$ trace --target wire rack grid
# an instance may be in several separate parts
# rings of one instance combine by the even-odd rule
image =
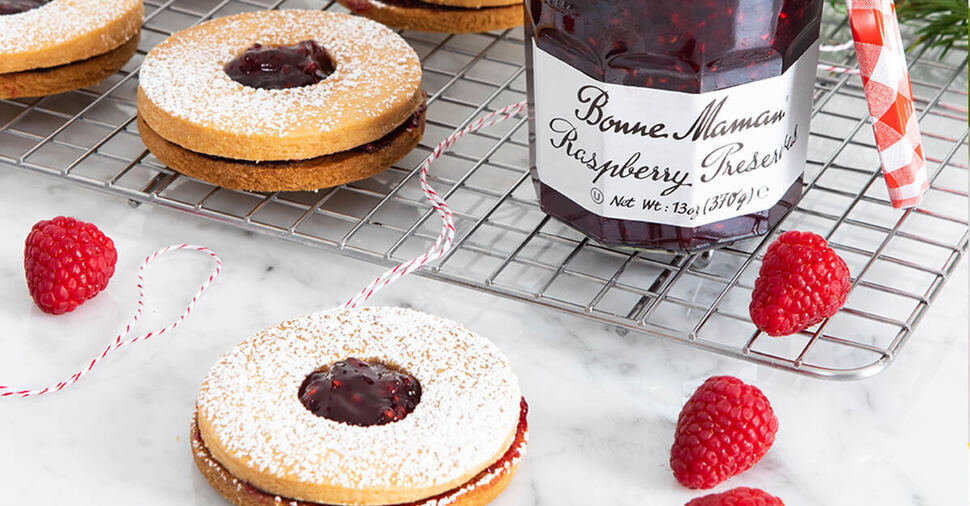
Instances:
[[[435,265],[419,274],[615,325],[620,331],[664,337],[721,354],[825,379],[857,379],[877,373],[894,360],[968,247],[967,188],[968,174],[967,53],[923,48],[909,54],[911,77],[932,184],[923,205],[914,210],[893,210],[883,185],[859,76],[819,72],[816,81],[809,153],[803,197],[773,234],[700,255],[665,255],[606,248],[541,213],[529,178],[526,118],[517,118],[467,136],[433,166],[430,180],[456,213],[456,246]],[[159,163],[144,147],[135,128],[138,65],[147,50],[176,31],[211,18],[256,9],[287,8],[342,9],[331,2],[291,0],[148,0],[139,52],[120,72],[95,87],[40,99],[0,100],[0,165],[37,172],[130,199],[133,204],[148,202],[389,266],[421,252],[435,241],[439,226],[416,181],[417,167],[440,140],[483,114],[526,98],[521,30],[462,35],[403,32],[422,59],[430,109],[423,143],[390,170],[365,181],[317,192],[258,193],[226,190],[177,174]],[[789,229],[812,230],[824,235],[850,266],[854,285],[846,306],[830,320],[799,334],[778,340],[759,333],[747,316],[747,306],[764,247],[777,232]],[[839,42],[851,37],[843,16],[828,13],[822,39]],[[830,64],[854,66],[852,51],[822,57]]]

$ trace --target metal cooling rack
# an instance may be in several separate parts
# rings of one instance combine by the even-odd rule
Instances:
[[[528,175],[527,125],[521,117],[466,137],[433,166],[432,184],[445,195],[455,214],[458,233],[454,250],[423,275],[615,325],[621,330],[663,337],[715,352],[808,375],[832,379],[858,379],[881,371],[895,358],[968,247],[967,53],[954,50],[941,59],[938,50],[919,50],[908,56],[932,185],[921,208],[907,211],[892,210],[881,178],[859,77],[842,74],[818,73],[804,197],[779,228],[812,230],[824,235],[850,266],[855,284],[845,308],[827,322],[799,335],[778,339],[759,334],[747,317],[747,306],[762,251],[771,237],[748,241],[704,255],[667,256],[609,249],[590,241],[539,211]],[[435,239],[440,224],[426,204],[415,177],[416,167],[440,140],[480,115],[526,98],[521,30],[461,36],[404,32],[424,62],[424,86],[430,95],[426,135],[423,144],[393,168],[369,180],[319,192],[261,194],[223,189],[171,172],[146,151],[135,130],[137,68],[145,52],[173,32],[214,17],[264,8],[340,8],[331,2],[234,0],[148,0],[139,53],[119,73],[95,87],[40,99],[0,100],[0,166],[31,170],[130,199],[131,203],[149,202],[387,266],[424,251]],[[823,30],[823,39],[840,42],[851,37],[843,19],[832,12]],[[851,51],[826,63],[853,66]]]

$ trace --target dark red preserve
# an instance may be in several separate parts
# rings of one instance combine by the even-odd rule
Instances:
[[[252,45],[226,65],[224,70],[231,79],[248,87],[266,89],[282,89],[306,86],[322,81],[336,70],[328,52],[314,40],[306,40],[293,45],[283,46],[264,46],[258,43]]]
[[[335,363],[322,371],[314,372],[305,379],[298,393],[301,402],[310,411],[319,416],[353,425],[364,426],[381,425],[401,420],[414,410],[421,398],[421,387],[417,379],[404,372],[390,368],[378,361],[363,361],[352,357]]]
[[[530,113],[531,166],[542,210],[594,239],[610,245],[673,251],[696,251],[763,234],[782,217],[801,193],[821,15],[822,0],[631,0],[609,1],[577,0],[526,0],[527,57]]]

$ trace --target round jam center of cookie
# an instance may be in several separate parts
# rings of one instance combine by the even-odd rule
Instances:
[[[315,84],[325,79],[334,72],[335,68],[327,51],[314,40],[306,40],[293,45],[272,47],[254,44],[223,67],[227,75],[235,81],[249,87],[267,89],[282,89],[300,87]]]
[[[381,425],[401,420],[414,410],[421,398],[421,386],[415,378],[403,372],[389,368],[380,362],[372,361],[366,362],[353,357],[333,364],[326,369],[309,375],[300,388],[299,397],[304,406],[314,414],[336,421],[359,426]]]
[[[0,15],[16,14],[30,10],[48,3],[52,0],[0,0]]]

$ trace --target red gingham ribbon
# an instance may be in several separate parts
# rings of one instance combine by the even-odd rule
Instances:
[[[900,208],[917,206],[929,185],[927,177],[920,135],[900,32],[892,0],[847,0],[850,22],[870,117],[885,179],[893,207]]]
[[[190,315],[193,308],[202,295],[220,273],[222,268],[222,261],[213,251],[205,247],[186,244],[180,244],[166,247],[153,253],[144,259],[137,272],[137,286],[139,291],[135,312],[120,334],[116,336],[115,340],[85,366],[66,379],[54,384],[38,389],[26,389],[4,385],[0,385],[0,397],[15,397],[24,398],[33,397],[60,391],[77,382],[89,372],[112,352],[129,344],[163,334],[176,328]],[[131,332],[142,314],[145,293],[143,271],[156,259],[164,254],[177,250],[185,250],[196,251],[209,255],[215,262],[215,268],[194,295],[183,313],[170,325],[159,330],[136,336],[129,339],[125,339]]]
[[[386,271],[348,301],[344,307],[354,308],[368,299],[379,290],[396,280],[432,261],[444,255],[452,247],[455,231],[451,210],[427,182],[428,171],[432,163],[437,159],[462,136],[480,129],[494,125],[510,118],[526,107],[526,102],[522,101],[510,105],[481,117],[471,123],[463,129],[452,134],[440,142],[420,166],[420,181],[423,191],[442,221],[442,229],[435,243],[423,254]]]

